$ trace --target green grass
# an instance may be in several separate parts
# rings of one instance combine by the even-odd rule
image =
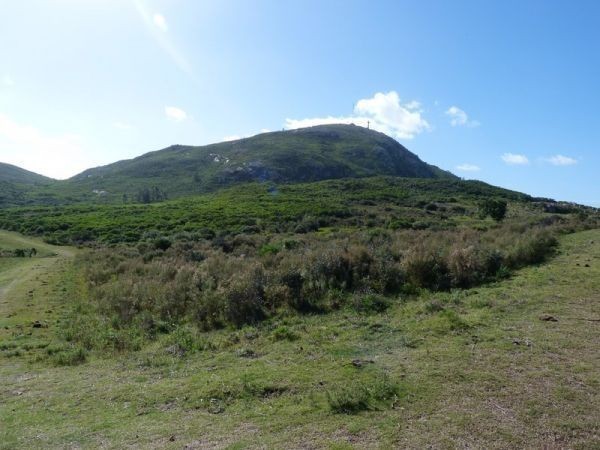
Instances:
[[[594,230],[561,237],[560,253],[548,263],[523,269],[510,279],[475,289],[423,295],[394,302],[385,312],[356,312],[346,309],[326,315],[289,316],[238,330],[225,329],[206,333],[180,331],[176,341],[190,350],[183,354],[169,350],[174,344],[172,333],[135,352],[87,355],[84,364],[61,366],[48,354],[71,346],[60,338],[60,326],[52,324],[65,314],[85,296],[76,270],[68,260],[40,269],[32,300],[40,319],[52,325],[19,335],[17,325],[34,317],[20,305],[34,280],[27,277],[0,304],[2,317],[16,313],[0,344],[0,448],[181,448],[187,445],[193,448],[298,448],[304,446],[319,448],[457,448],[595,448],[599,447],[600,399],[600,362],[597,357],[600,279],[600,231]],[[545,314],[554,316],[558,322],[539,320]]]
[[[70,287],[71,280],[65,277],[64,272],[66,267],[70,266],[72,257],[75,253],[74,249],[51,246],[37,239],[29,238],[0,230],[0,248],[13,248],[34,247],[38,249],[37,256],[30,258],[0,258],[0,347],[21,352],[33,350],[41,352],[50,344],[50,338],[54,336],[49,333],[52,324],[59,320],[68,306],[65,296]],[[40,323],[40,327],[32,327],[36,321]]]

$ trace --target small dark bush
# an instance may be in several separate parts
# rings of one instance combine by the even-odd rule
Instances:
[[[264,301],[264,275],[262,269],[258,267],[254,267],[244,272],[235,275],[224,289],[225,307],[225,316],[228,321],[238,327],[247,324],[255,323],[265,318]]]
[[[155,249],[165,251],[170,248],[172,244],[170,240],[166,238],[162,237],[161,238],[155,239],[153,243],[153,245]]]
[[[434,290],[444,290],[450,288],[450,277],[446,263],[441,256],[429,252],[421,248],[417,248],[410,253],[406,255],[403,264],[404,271],[409,282],[418,287],[428,288]]]
[[[487,199],[479,204],[480,216],[483,218],[489,216],[497,222],[501,221],[505,218],[507,210],[507,202],[503,200],[491,199]]]
[[[294,228],[294,232],[300,234],[312,232],[319,230],[320,224],[318,220],[314,218],[306,217],[299,222]]]

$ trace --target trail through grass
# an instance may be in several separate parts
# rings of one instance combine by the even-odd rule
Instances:
[[[241,330],[228,329],[201,334],[185,329],[162,337],[140,352],[92,355],[84,365],[60,367],[48,356],[48,347],[60,341],[60,321],[81,293],[69,251],[0,270],[0,286],[9,286],[11,275],[20,274],[2,297],[0,340],[0,448],[348,448],[600,448],[600,229],[561,237],[560,253],[546,264],[521,270],[509,280],[476,289],[439,294],[425,293],[415,299],[397,299],[385,313],[358,313],[345,310],[326,315],[292,316]],[[49,328],[30,328],[42,316]]]
[[[59,285],[65,269],[72,259],[76,250],[66,247],[57,247],[49,245],[39,240],[0,230],[0,248],[5,249],[34,248],[38,251],[36,257],[10,257],[0,258],[0,336],[3,346],[10,346],[15,340],[32,339],[32,336],[44,336],[48,334],[45,329],[32,329],[33,323],[37,321],[45,328],[48,322],[55,320],[55,313],[52,309],[54,297],[51,301],[52,294],[63,288]],[[56,305],[60,308],[65,306],[66,302]]]

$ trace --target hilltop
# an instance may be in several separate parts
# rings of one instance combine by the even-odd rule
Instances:
[[[398,142],[382,133],[357,126],[340,124],[316,126],[302,129],[264,133],[248,138],[198,147],[175,145],[162,150],[148,153],[134,159],[122,161],[102,167],[87,170],[71,179],[71,183],[106,190],[126,190],[139,183],[153,183],[159,187],[163,187],[174,195],[207,191],[241,182],[256,181],[270,181],[280,183],[291,183],[317,181],[329,179],[367,177],[384,175],[417,178],[437,178],[454,176],[422,161]]]

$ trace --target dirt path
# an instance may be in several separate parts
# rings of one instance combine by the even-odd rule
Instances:
[[[50,321],[53,308],[48,301],[50,294],[58,291],[61,275],[71,263],[76,253],[76,249],[49,245],[37,239],[24,236],[15,233],[0,231],[0,248],[36,248],[38,256],[30,258],[3,258],[0,267],[0,339],[9,338],[36,321],[43,323]]]

